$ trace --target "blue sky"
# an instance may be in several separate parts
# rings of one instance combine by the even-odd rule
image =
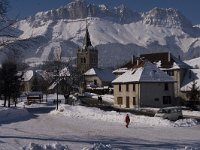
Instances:
[[[116,6],[122,4],[124,4],[133,10],[141,12],[147,11],[155,7],[168,8],[175,8],[179,10],[194,24],[200,24],[200,0],[87,0],[87,2],[89,2],[97,4],[106,4],[109,6]],[[10,7],[8,12],[8,16],[12,18],[23,18],[27,16],[31,16],[40,11],[44,11],[52,9],[57,8],[68,3],[74,1],[72,0],[9,0],[10,4]]]

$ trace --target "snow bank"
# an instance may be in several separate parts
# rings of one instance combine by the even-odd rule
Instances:
[[[109,143],[109,145],[105,145],[101,143],[95,143],[94,145],[89,148],[87,147],[86,147],[81,150],[113,150],[113,149]],[[121,149],[116,149],[118,150],[119,150]],[[115,149],[117,148],[113,148]]]
[[[183,111],[183,115],[189,116],[200,117],[200,111],[195,111],[183,110],[182,113]]]
[[[98,109],[100,108],[94,108],[81,106],[77,106],[65,105],[63,104],[59,106],[59,110],[58,111],[54,110],[55,111],[50,112],[50,114],[55,115],[63,115],[67,117],[78,118],[90,119],[99,120],[110,122],[113,122],[124,123],[124,119],[126,115],[126,113],[120,113],[113,111],[105,111]],[[130,125],[134,125],[153,126],[160,126],[167,127],[165,126],[172,127],[188,127],[192,126],[197,125],[197,121],[194,119],[185,119],[174,122],[172,122],[168,120],[157,117],[138,116],[138,115],[129,114],[131,121]]]
[[[25,146],[20,149],[23,150],[69,150],[68,146],[66,145],[62,145],[57,143],[53,144],[41,145],[33,143],[31,143],[27,146]],[[94,144],[90,147],[85,147],[81,150],[112,150],[117,148],[112,148],[110,144],[106,145],[101,143],[96,143]],[[120,150],[119,148],[118,150]]]
[[[29,113],[26,109],[22,108],[14,108],[0,107],[0,122],[14,120],[19,119],[23,119],[21,118],[29,116]]]
[[[174,124],[175,127],[189,127],[194,126],[198,124],[198,121],[195,119],[179,119],[181,120],[177,120]]]
[[[20,149],[25,150],[69,150],[68,146],[67,145],[63,145],[56,143],[57,144],[42,145],[37,144],[33,143],[30,143],[29,146],[25,146],[22,148]]]

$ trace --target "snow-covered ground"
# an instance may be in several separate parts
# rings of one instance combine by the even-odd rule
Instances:
[[[47,103],[31,105],[24,108],[24,103],[22,102],[18,104],[18,108],[6,108],[0,107],[0,150],[13,150],[17,149],[30,150],[61,150],[65,149],[76,150],[107,150],[120,149],[124,150],[135,149],[196,149],[200,148],[200,126],[195,119],[184,119],[173,122],[154,117],[138,116],[129,113],[131,120],[129,129],[125,128],[124,118],[127,113],[120,113],[113,111],[103,111],[97,108],[90,108],[78,105],[72,106],[63,104],[59,105],[59,110],[54,110],[55,106],[52,102],[56,97],[56,95],[49,95]],[[107,100],[111,102],[113,98],[109,95],[102,96],[103,100]],[[63,99],[61,95],[58,98]],[[49,110],[49,113],[48,113],[44,110]],[[94,95],[91,97],[95,97],[98,95]]]

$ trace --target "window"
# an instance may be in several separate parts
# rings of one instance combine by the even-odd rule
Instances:
[[[164,86],[164,90],[168,91],[169,89],[168,83],[165,83]]]
[[[174,76],[174,71],[172,69],[170,72],[170,76]]]
[[[94,80],[94,85],[97,85],[97,80]]]
[[[129,98],[130,97],[126,96],[126,108],[130,108],[130,103]]]
[[[121,93],[121,84],[119,84],[119,90]]]
[[[121,97],[117,97],[117,103],[118,105],[122,105],[123,103],[123,98]]]
[[[167,74],[170,76],[174,76],[174,71],[172,70],[167,70]]]
[[[83,63],[83,58],[81,58],[81,63]]]
[[[136,105],[136,99],[137,98],[133,97],[133,105]]]
[[[133,91],[135,91],[135,84],[133,84]]]
[[[86,58],[84,58],[84,63],[86,63]]]
[[[129,91],[129,84],[126,84],[126,91]]]
[[[171,96],[163,96],[163,104],[171,104]]]
[[[159,101],[159,98],[155,98],[154,101]]]

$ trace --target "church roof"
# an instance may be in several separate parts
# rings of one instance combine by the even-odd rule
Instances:
[[[88,27],[86,27],[86,30],[84,42],[84,47],[86,47],[86,48],[90,46],[92,46],[90,38],[90,33],[89,35]]]

